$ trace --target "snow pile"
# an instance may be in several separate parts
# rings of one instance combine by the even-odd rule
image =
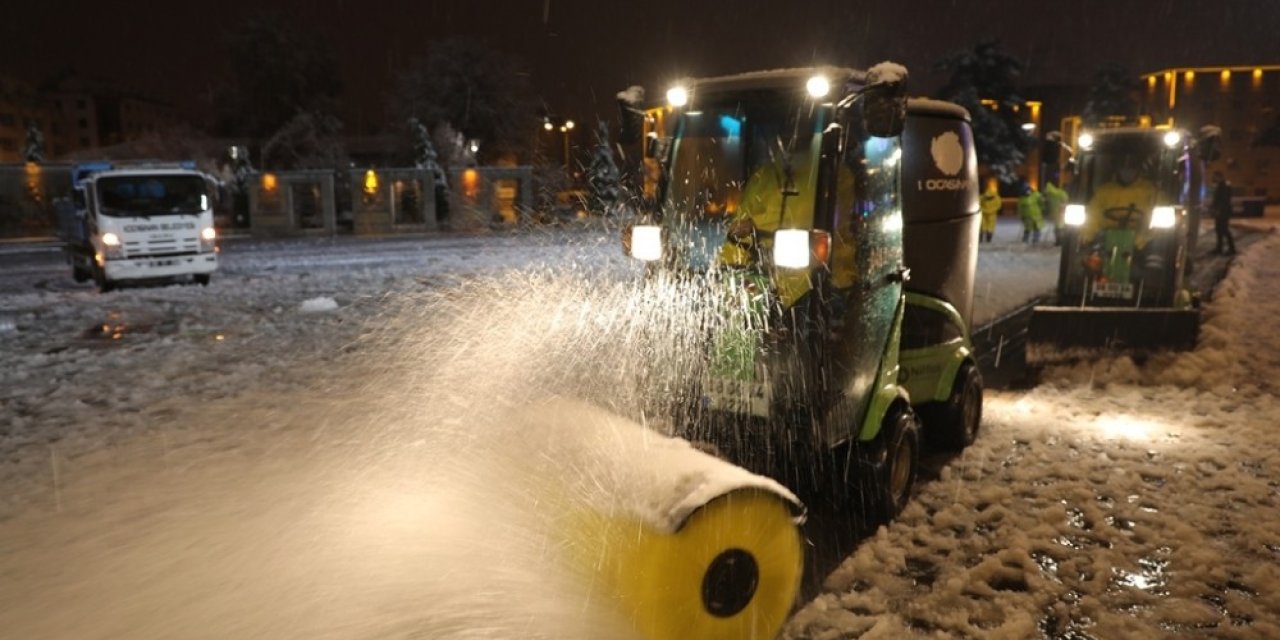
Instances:
[[[616,99],[632,107],[642,107],[645,97],[645,91],[644,87],[637,85],[632,85],[626,89],[617,93]]]
[[[879,84],[900,83],[905,82],[908,76],[908,71],[906,67],[900,64],[889,61],[884,61],[872,66],[867,73],[867,85]]]
[[[300,313],[310,313],[327,312],[336,310],[340,307],[332,297],[322,296],[320,297],[310,298],[303,301],[299,308]]]

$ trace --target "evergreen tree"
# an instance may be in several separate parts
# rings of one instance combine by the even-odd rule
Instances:
[[[984,41],[969,49],[964,49],[951,54],[935,64],[935,71],[950,74],[949,82],[937,93],[939,98],[957,103],[967,109],[971,115],[978,163],[988,166],[1005,184],[1019,180],[1018,171],[1025,160],[1033,138],[1022,130],[1018,113],[1025,105],[1025,100],[1016,93],[1015,85],[1025,68],[1024,63],[1001,49],[997,41]]]
[[[1087,126],[1094,126],[1109,116],[1123,116],[1127,118],[1135,118],[1138,114],[1138,102],[1136,93],[1140,87],[1138,80],[1122,65],[1115,63],[1109,63],[1096,70],[1082,117],[1083,123]]]
[[[591,197],[590,210],[606,216],[614,215],[622,199],[620,172],[617,167],[609,140],[608,124],[602,121],[598,123],[597,134],[598,142],[587,170],[588,174],[587,178]]]
[[[24,150],[24,158],[26,162],[37,163],[41,163],[45,161],[44,150],[44,139],[42,133],[35,124],[31,124],[27,129]]]

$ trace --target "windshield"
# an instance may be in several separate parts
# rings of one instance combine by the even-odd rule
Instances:
[[[208,210],[209,201],[205,181],[198,176],[180,175],[147,175],[137,176],[103,177],[97,181],[98,192],[101,214],[116,216],[148,216],[174,214],[193,214]]]
[[[759,189],[802,191],[815,172],[811,171],[817,156],[819,136],[828,118],[829,107],[813,108],[813,102],[802,97],[771,92],[745,92],[698,104],[698,108],[682,114],[676,122],[663,209],[672,229],[690,237],[680,244],[689,250],[690,266],[707,267],[724,238],[727,223],[744,207],[750,207],[752,183],[769,184]],[[804,206],[812,207],[812,197],[787,196],[770,227],[775,229],[782,224],[783,210],[799,212]]]
[[[1115,136],[1100,136],[1094,149],[1084,158],[1080,177],[1075,186],[1075,201],[1090,202],[1099,191],[1118,189],[1149,192],[1156,201],[1148,204],[1178,203],[1182,200],[1180,172],[1183,168],[1179,158],[1184,154],[1181,148],[1170,149],[1164,145],[1160,137],[1151,135],[1119,135]]]

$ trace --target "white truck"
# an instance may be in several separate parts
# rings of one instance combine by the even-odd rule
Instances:
[[[196,170],[192,162],[122,164],[106,162],[77,164],[72,169],[73,199],[58,204],[59,232],[76,282],[94,280],[102,292],[110,291],[121,284],[181,280],[207,285],[218,264],[217,234],[213,216],[214,178]]]

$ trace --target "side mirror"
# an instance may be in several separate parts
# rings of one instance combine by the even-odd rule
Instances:
[[[863,119],[868,133],[877,137],[895,137],[901,134],[905,125],[907,106],[905,87],[907,73],[905,68],[893,63],[886,62],[876,65],[869,70],[866,77],[867,84],[862,91],[863,108]]]

